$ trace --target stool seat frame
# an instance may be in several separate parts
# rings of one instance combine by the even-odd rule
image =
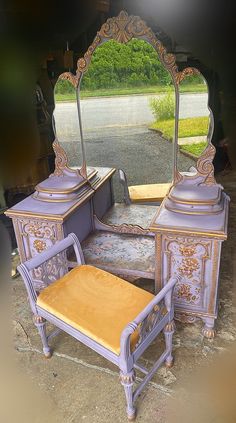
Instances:
[[[55,267],[55,260],[60,261],[60,268],[59,277],[61,277],[69,271],[70,264],[67,258],[66,251],[73,246],[78,265],[84,264],[84,259],[81,247],[77,237],[73,234],[69,234],[66,238],[58,242],[51,248],[39,254],[35,257],[18,266],[18,269],[23,279],[27,290],[31,308],[34,315],[34,322],[39,332],[42,341],[44,354],[48,359],[52,353],[48,341],[62,330],[67,333],[116,365],[120,371],[120,382],[124,387],[127,404],[127,415],[129,420],[134,420],[136,415],[134,403],[144,387],[164,361],[169,368],[173,364],[172,347],[172,339],[174,331],[174,311],[172,297],[174,287],[179,277],[172,277],[163,288],[138,315],[135,319],[126,326],[121,334],[120,343],[120,354],[117,355],[72,326],[37,305],[37,298],[39,291],[43,289],[55,280],[60,279],[50,274],[51,269]],[[150,370],[138,364],[138,359],[162,331],[164,333],[166,348]],[[140,370],[145,375],[141,383],[134,390],[135,374],[135,369]],[[134,349],[131,352],[130,339],[132,333],[137,330],[139,331],[139,339]],[[46,322],[53,324],[57,329],[48,334],[46,331]],[[166,308],[166,314],[161,313],[161,305]],[[50,265],[54,259],[54,266]]]

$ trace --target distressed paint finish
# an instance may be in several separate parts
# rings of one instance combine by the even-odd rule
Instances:
[[[214,326],[218,311],[218,304],[217,306],[221,246],[223,241],[226,237],[227,221],[227,207],[225,207],[218,219],[218,225],[220,229],[224,228],[225,232],[218,230],[217,223],[217,219],[215,219],[215,232],[211,227],[211,232],[207,232],[207,228],[204,224],[206,220],[204,216],[193,216],[193,221],[198,221],[199,227],[193,226],[191,234],[191,225],[183,234],[182,228],[179,222],[186,224],[186,219],[181,218],[175,213],[168,212],[171,225],[168,229],[160,225],[159,229],[155,228],[156,262],[156,292],[158,292],[169,279],[175,275],[180,275],[181,279],[177,283],[174,290],[175,318],[185,323],[193,323],[197,318],[201,318],[204,323],[203,331],[203,335],[209,338],[214,337],[215,333]],[[187,219],[191,222],[190,214]],[[176,218],[176,227],[174,224]],[[201,222],[202,228],[199,228]]]
[[[127,415],[130,420],[134,419],[136,412],[134,402],[159,367],[165,362],[168,368],[173,364],[172,349],[172,339],[174,331],[173,317],[174,313],[172,294],[175,285],[179,278],[178,276],[171,278],[163,288],[136,317],[133,321],[128,324],[122,331],[120,341],[120,354],[117,355],[89,337],[82,332],[74,328],[52,314],[37,305],[37,298],[38,294],[32,274],[38,268],[43,269],[40,276],[42,289],[55,280],[52,266],[47,264],[52,262],[58,257],[64,257],[62,268],[66,271],[70,264],[66,262],[66,250],[73,246],[78,266],[84,263],[84,259],[78,238],[73,234],[69,234],[66,238],[62,240],[49,249],[20,265],[18,269],[23,279],[28,295],[30,304],[34,317],[34,322],[39,332],[42,342],[44,355],[48,358],[51,357],[52,352],[48,342],[51,337],[58,334],[58,330],[48,335],[46,331],[46,322],[49,322],[89,347],[119,367],[120,371],[120,381],[124,388],[127,405]],[[138,364],[138,360],[149,346],[162,332],[164,333],[166,346],[165,350],[149,370]],[[142,382],[134,389],[135,375],[135,367],[143,372],[145,376]],[[135,330],[139,330],[139,339],[131,351],[130,338]]]

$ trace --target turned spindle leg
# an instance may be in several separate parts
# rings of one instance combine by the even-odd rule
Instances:
[[[172,340],[175,329],[175,324],[173,319],[172,321],[167,324],[164,329],[165,340],[166,344],[166,348],[169,352],[167,357],[165,361],[165,364],[167,368],[171,368],[173,365],[174,361],[172,353]]]
[[[40,316],[38,315],[34,315],[34,323],[37,328],[41,338],[43,346],[43,351],[46,358],[50,358],[52,355],[52,353],[50,347],[49,347],[47,338],[46,333],[46,320]]]
[[[129,421],[134,421],[136,416],[136,412],[135,408],[133,404],[133,386],[135,379],[135,373],[133,369],[132,371],[128,373],[120,372],[120,379],[121,383],[124,387],[127,404],[127,416]]]

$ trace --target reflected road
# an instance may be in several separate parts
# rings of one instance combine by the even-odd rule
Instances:
[[[81,110],[83,126],[83,130],[87,131],[104,128],[126,126],[131,126],[148,125],[154,120],[149,105],[150,98],[155,97],[154,95],[131,95],[129,96],[120,96],[92,98],[81,100]],[[72,141],[78,132],[79,129],[76,102],[58,102],[54,111],[57,125],[57,133],[63,137],[67,135],[68,140]],[[210,113],[207,108],[207,93],[200,93],[196,94],[184,94],[180,95],[180,118],[184,118],[202,116],[206,116]]]

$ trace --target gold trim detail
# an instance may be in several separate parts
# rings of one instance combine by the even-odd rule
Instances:
[[[150,235],[150,233],[149,229],[145,229],[138,225],[136,225],[128,224],[124,223],[120,225],[116,225],[104,223],[98,219],[98,218],[94,213],[94,220],[95,228],[99,230],[109,231],[111,232],[123,234],[144,235]]]
[[[38,253],[40,253],[46,249],[46,242],[42,241],[43,240],[36,239],[33,243],[33,247],[35,248]]]
[[[196,253],[196,245],[190,244],[191,245],[186,245],[182,244],[179,246],[179,250],[182,255],[186,257],[189,257]]]
[[[181,265],[178,269],[181,274],[190,278],[192,277],[194,271],[198,270],[200,266],[199,265],[198,260],[195,258],[189,257],[183,259]]]
[[[208,312],[213,314],[214,313],[215,301],[215,297],[217,292],[218,278],[219,273],[218,270],[220,255],[220,245],[219,241],[214,240],[213,245],[213,255],[212,266],[211,285],[211,289],[209,303],[208,308]]]
[[[212,164],[215,154],[216,150],[212,143],[210,142],[198,160],[196,166],[197,171],[199,175],[204,177],[205,179],[204,183],[208,185],[216,184],[216,181],[214,177],[214,169],[213,162]]]

